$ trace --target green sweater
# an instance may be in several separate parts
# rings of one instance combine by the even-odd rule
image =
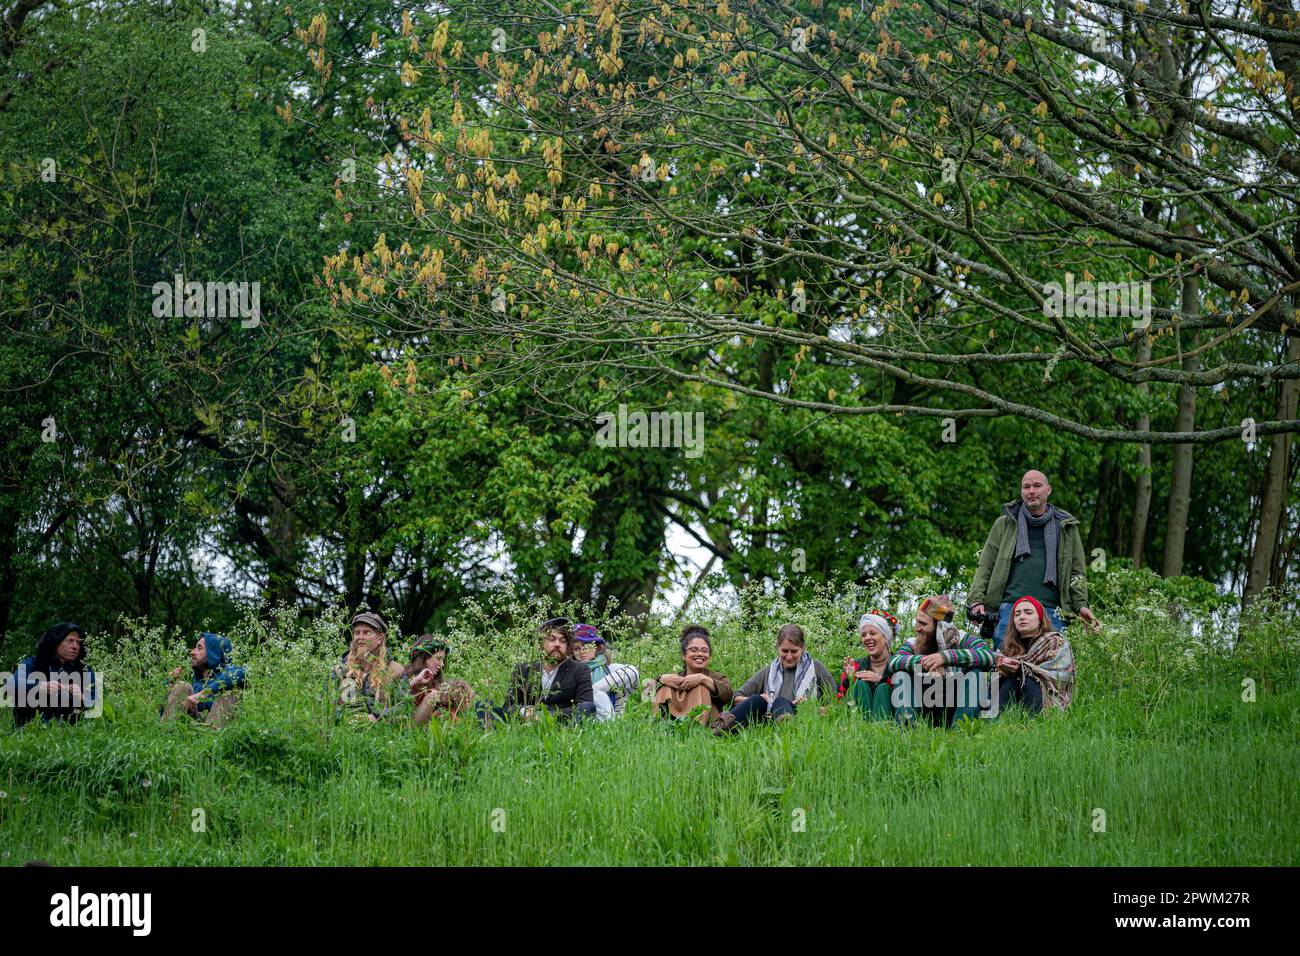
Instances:
[[[1009,502],[995,521],[984,544],[968,598],[968,605],[983,604],[995,609],[1002,603],[1011,573],[1018,522],[1009,513],[1018,502]],[[1079,531],[1078,519],[1058,509],[1062,517],[1058,547],[1057,585],[1060,592],[1060,608],[1067,617],[1077,615],[1078,609],[1088,605],[1085,553]]]

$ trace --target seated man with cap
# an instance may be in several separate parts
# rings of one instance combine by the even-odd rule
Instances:
[[[509,690],[502,709],[507,716],[528,720],[535,719],[542,707],[557,719],[577,721],[595,712],[590,669],[587,664],[576,659],[573,630],[566,618],[554,618],[543,623],[538,631],[543,655],[542,660],[517,664],[511,674]]]
[[[330,673],[330,692],[333,699],[336,719],[345,714],[360,722],[376,722],[399,713],[409,697],[407,682],[403,679],[404,667],[398,662],[391,659],[386,643],[388,628],[382,617],[377,613],[366,611],[355,615],[351,622],[352,636],[348,651]]]

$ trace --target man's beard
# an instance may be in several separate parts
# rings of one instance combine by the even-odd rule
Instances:
[[[918,637],[918,652],[924,654],[937,652],[937,644],[936,640],[937,630],[937,626],[935,630],[923,636]]]

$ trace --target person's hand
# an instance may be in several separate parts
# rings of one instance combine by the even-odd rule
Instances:
[[[176,680],[181,678],[183,671],[183,666],[178,666],[169,672],[169,679]]]
[[[791,702],[796,706],[797,706],[805,702],[807,698],[805,697],[800,697]]]
[[[683,679],[682,675],[670,673],[661,675],[660,682],[665,686],[679,690],[683,689],[682,684]]]
[[[378,722],[380,718],[374,714],[368,714],[369,720],[372,722]]]
[[[409,683],[410,688],[414,691],[419,689],[428,685],[433,681],[435,673],[432,669],[426,667],[413,677]]]
[[[775,695],[770,692],[764,692],[759,695],[770,705],[773,701]]]
[[[971,605],[969,608],[972,614],[979,615],[985,613],[985,606],[981,603],[979,604]]]
[[[1091,632],[1096,633],[1099,631],[1101,626],[1099,621],[1088,607],[1081,607],[1078,611],[1079,616]]]
[[[733,698],[733,708],[744,702],[748,697],[744,695],[735,695]]]
[[[928,672],[940,670],[944,667],[945,663],[942,653],[936,652],[922,657],[921,661],[923,669]]]
[[[864,680],[870,683],[879,683],[884,675],[868,667],[857,672],[858,679]]]
[[[679,677],[678,688],[683,691],[688,691],[698,686],[702,681],[702,676],[695,674],[690,674]]]
[[[850,656],[845,656],[843,660],[842,669],[851,675],[851,674],[855,673],[857,665],[854,659]]]

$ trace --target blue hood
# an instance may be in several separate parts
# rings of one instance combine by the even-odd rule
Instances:
[[[233,645],[230,639],[224,636],[210,632],[203,632],[200,637],[205,640],[209,671],[214,673],[219,671],[226,665],[228,656],[232,653]]]

